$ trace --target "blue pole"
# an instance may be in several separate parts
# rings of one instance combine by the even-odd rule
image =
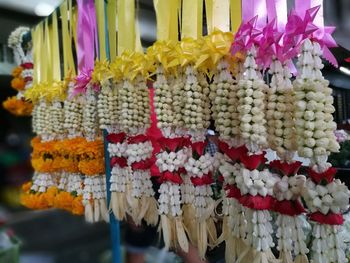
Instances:
[[[119,221],[117,221],[113,213],[110,213],[110,228],[112,247],[112,262],[115,263],[121,263],[122,261],[121,257],[120,240],[120,225]],[[110,183],[111,170],[110,165],[110,158],[108,150],[108,143],[106,139],[107,134],[109,133],[105,130],[103,130],[104,145],[105,163],[106,178],[107,204],[109,208],[110,198],[111,200]]]
[[[120,223],[115,217],[113,213],[110,213],[109,218],[110,216],[110,228],[112,247],[112,263],[121,263],[122,261],[121,251],[120,246],[121,246],[120,235]],[[104,150],[105,162],[106,180],[107,206],[109,207],[110,202],[111,198],[110,185],[111,187],[110,179],[111,175],[110,158],[108,150],[108,143],[106,139],[108,132],[105,130],[103,130]],[[108,35],[107,18],[107,10],[106,1],[104,1],[105,25],[106,47],[106,51],[107,59],[110,60],[109,43]],[[99,0],[102,1],[104,0]]]

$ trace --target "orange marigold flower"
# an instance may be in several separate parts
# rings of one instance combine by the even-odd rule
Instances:
[[[29,192],[32,186],[32,181],[30,181],[28,182],[23,184],[22,187],[22,191],[25,192]]]
[[[12,114],[18,116],[30,116],[32,111],[33,107],[32,103],[21,99],[17,99],[16,95],[12,97],[10,97],[5,101],[3,103],[3,108],[4,108]]]
[[[80,161],[78,166],[81,172],[82,173],[86,175],[90,175],[103,174],[105,171],[104,160],[100,158],[99,159],[85,160]]]
[[[48,188],[47,191],[42,194],[44,196],[49,207],[53,207],[54,205],[55,196],[57,195],[58,191],[58,189],[56,187],[52,186]]]
[[[54,207],[56,208],[63,209],[69,211],[71,211],[73,201],[74,197],[69,193],[64,191],[60,191],[55,197],[54,202]]]
[[[23,78],[19,77],[15,77],[17,78],[13,78],[11,82],[11,87],[16,90],[19,91],[24,90],[25,86],[25,82]]]
[[[72,214],[77,215],[83,215],[84,213],[84,207],[82,203],[82,196],[77,196],[79,197],[75,197],[72,203],[72,208],[71,210]]]
[[[19,66],[14,68],[13,67],[12,73],[11,75],[15,78],[20,76],[23,70],[23,68]]]
[[[50,207],[48,204],[47,199],[46,199],[44,194],[40,193],[25,193],[21,194],[21,204],[28,208],[33,209],[46,209]]]
[[[53,160],[51,159],[47,159],[43,160],[40,156],[39,158],[32,158],[31,162],[32,166],[33,167],[35,171],[43,173],[52,173],[57,171],[57,166],[56,168],[53,164]]]

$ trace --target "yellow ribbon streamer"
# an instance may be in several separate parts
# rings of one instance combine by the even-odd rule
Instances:
[[[213,0],[205,0],[206,18],[207,29],[207,33],[209,34],[214,31],[213,24]]]
[[[135,50],[135,2],[128,0],[118,0],[117,4],[118,30],[118,55],[120,55],[126,50]]]
[[[41,77],[41,82],[43,82],[48,81],[49,77],[49,71],[50,73],[52,72],[51,67],[51,61],[50,42],[50,36],[49,31],[48,20],[46,19],[44,23],[43,46],[43,47],[41,50],[41,58],[42,62],[41,73],[42,79]]]
[[[96,12],[98,28],[99,48],[99,59],[102,61],[106,60],[107,56],[106,55],[106,42],[105,23],[105,15],[104,4],[104,0],[95,0]]]
[[[116,30],[117,32],[116,25],[117,5],[117,4],[116,0],[108,0],[107,5],[108,28],[108,32],[110,59],[112,62],[115,58],[117,53],[117,45],[116,47],[117,41],[116,43],[117,39]]]
[[[74,77],[76,75],[75,68],[75,66],[72,53],[71,43],[72,39],[71,36],[73,36],[69,33],[68,20],[68,14],[67,1],[64,1],[60,7],[61,18],[62,28],[62,36],[63,52],[63,56],[64,76],[67,77],[71,72]]]
[[[169,36],[169,13],[169,9],[168,4],[166,0],[154,0],[153,2],[155,10],[157,22],[157,40],[167,40]]]
[[[187,0],[182,2],[182,28],[181,37],[182,39],[187,38],[192,38],[197,39],[201,37],[202,35],[202,22],[203,4],[202,0]]]
[[[168,1],[169,5],[169,12],[170,10],[169,19],[169,35],[167,40],[176,41],[178,41],[179,36],[179,32],[178,30],[179,26],[178,25],[181,20],[180,18],[179,20],[181,13],[181,1],[177,0],[170,0]],[[181,25],[180,23],[180,27],[181,29]]]
[[[216,28],[224,32],[230,31],[230,0],[206,0],[206,11],[208,30],[208,34],[212,33],[215,29]]]
[[[178,40],[178,24],[179,18],[178,20],[179,8],[179,0],[154,0],[154,6],[156,14],[157,22],[157,40],[165,41],[169,40],[176,41]]]
[[[138,18],[136,18],[135,25],[135,51],[142,53],[143,53],[143,49],[141,41],[141,36],[139,22]]]
[[[33,41],[33,60],[34,64],[33,75],[33,86],[41,81],[41,57],[42,41],[43,27],[43,23],[39,23],[32,31]]]
[[[230,0],[214,0],[213,20],[213,24],[214,28],[218,28],[220,30],[224,32],[226,32],[230,31]]]
[[[78,15],[77,12],[77,8],[73,8],[73,6],[70,10],[70,11],[72,15],[70,21],[70,30],[71,30],[74,41],[75,47],[77,47],[77,19]]]
[[[230,0],[230,6],[231,24],[231,31],[235,33],[238,29],[241,23],[242,19],[242,11],[241,0]]]
[[[52,55],[51,59],[52,63],[52,74],[53,80],[57,81],[61,80],[60,58],[59,46],[58,31],[58,29],[57,14],[55,10],[52,15],[52,36],[50,40],[51,44]]]

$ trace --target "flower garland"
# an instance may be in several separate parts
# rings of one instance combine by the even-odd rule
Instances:
[[[346,210],[349,206],[349,200],[350,192],[345,185],[338,180],[333,179],[336,171],[327,161],[329,153],[338,151],[339,147],[334,132],[336,125],[333,121],[332,113],[334,112],[333,101],[331,94],[331,90],[328,86],[328,81],[325,81],[320,70],[323,66],[321,59],[322,52],[319,44],[306,39],[302,46],[302,53],[298,60],[299,74],[293,84],[298,99],[295,104],[296,128],[298,139],[298,154],[311,160],[311,165],[308,171],[309,176],[303,196],[310,211],[309,219],[314,222],[312,231],[313,239],[311,250],[313,259],[319,262],[347,262],[344,251],[344,247],[338,234],[339,225],[343,225],[343,218],[341,212]]]
[[[109,65],[103,62],[96,63],[92,78],[101,84],[101,90],[98,96],[98,104],[97,104],[100,129],[106,129],[108,133],[106,137],[108,144],[107,148],[110,159],[111,173],[110,182],[111,184],[110,189],[111,193],[110,206],[115,217],[119,220],[126,219],[126,215],[129,208],[127,201],[130,174],[131,173],[130,168],[127,164],[127,157],[126,152],[127,148],[126,133],[121,131],[121,120],[124,119],[121,115],[121,104],[125,96],[122,97],[122,73],[120,67],[123,62],[119,56]]]
[[[33,61],[31,51],[31,42],[24,44],[23,36],[29,33],[30,29],[26,27],[19,27],[11,33],[8,40],[8,46],[13,50],[15,61],[18,66],[13,69],[12,74],[13,78],[11,82],[11,87],[18,92],[16,96],[11,97],[7,98],[7,100],[3,102],[3,107],[12,114],[18,116],[30,116],[33,109],[33,106],[31,102],[26,100],[23,95],[24,91],[32,85],[33,69]]]
[[[83,203],[85,207],[85,217],[88,222],[98,222],[101,218],[108,222],[109,218],[106,203],[106,195],[104,173],[104,163],[103,144],[99,136],[96,124],[97,120],[97,94],[94,89],[95,85],[89,81],[86,85],[86,93],[82,97],[82,105],[83,109],[82,116],[82,131],[84,136],[88,142],[89,146],[84,153],[88,158],[82,162],[79,162],[79,167],[85,176],[84,180],[83,197]],[[92,158],[89,156],[95,145],[100,145],[101,150],[100,155],[96,158]],[[80,86],[75,86],[76,88]]]
[[[236,182],[240,197],[239,201],[242,206],[243,212],[247,221],[247,230],[246,235],[243,240],[247,246],[243,252],[238,256],[243,260],[249,261],[253,259],[257,262],[269,262],[275,259],[270,249],[274,246],[272,235],[273,232],[271,222],[272,218],[270,214],[274,201],[273,194],[273,187],[277,180],[276,176],[272,175],[264,166],[265,160],[264,156],[265,152],[260,151],[267,146],[265,122],[266,123],[264,111],[265,107],[265,93],[267,89],[266,85],[259,75],[255,59],[257,52],[254,45],[250,45],[244,64],[244,70],[238,84],[239,89],[237,95],[239,99],[237,109],[239,114],[240,124],[240,135],[244,142],[247,150],[238,158],[242,164],[240,175],[236,177]],[[237,44],[239,41],[239,35],[238,33]]]
[[[25,101],[27,100],[22,99],[18,99],[17,96],[12,96],[14,97],[7,98],[7,100],[3,102],[3,107],[12,114],[18,116],[30,116],[33,109],[33,107],[32,103]]]
[[[296,136],[294,120],[294,102],[293,87],[290,80],[291,76],[290,70],[285,61],[282,65],[283,58],[278,59],[274,57],[270,66],[269,72],[272,76],[267,95],[267,109],[266,114],[268,129],[268,142],[271,149],[277,152],[277,156],[282,160],[275,160],[270,162],[269,166],[272,172],[280,176],[274,188],[274,192],[276,200],[273,207],[274,211],[278,212],[277,223],[278,228],[277,233],[278,241],[277,248],[279,251],[279,259],[286,263],[294,261],[292,255],[295,254],[295,262],[308,262],[307,255],[308,251],[305,241],[306,237],[301,228],[301,218],[298,216],[305,212],[301,200],[301,194],[304,188],[306,179],[304,175],[297,174],[302,163],[293,161],[296,149]],[[280,49],[283,49],[276,43],[275,45]],[[268,35],[265,39],[268,40]]]

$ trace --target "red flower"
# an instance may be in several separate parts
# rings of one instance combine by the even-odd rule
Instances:
[[[229,147],[229,146],[228,144],[224,142],[219,140],[218,143],[218,148],[222,153],[226,153]]]
[[[154,162],[153,164],[150,168],[151,177],[152,176],[157,177],[161,175],[160,171],[158,167]]]
[[[291,163],[283,162],[280,160],[275,160],[271,162],[270,162],[269,166],[273,169],[274,169],[280,172],[284,175],[288,176],[292,176],[296,174],[299,170],[302,164],[303,163],[298,161]]]
[[[240,160],[244,165],[245,168],[250,170],[254,170],[258,168],[258,167],[262,165],[266,162],[265,153],[264,151],[262,154],[250,155],[246,154],[240,155]]]
[[[128,138],[128,144],[135,144],[142,143],[148,140],[148,136],[143,134],[138,134],[140,135],[133,136]]]
[[[33,69],[33,63],[27,62],[28,63],[23,63],[19,66],[22,67],[24,69]]]
[[[210,173],[206,174],[208,175],[204,175],[201,177],[192,177],[190,178],[192,183],[194,186],[198,186],[209,185],[213,183],[214,181],[212,177],[212,174]]]
[[[349,57],[345,59],[344,60],[344,61],[350,63],[350,57]]]
[[[253,196],[248,194],[243,196],[239,199],[239,201],[243,206],[256,210],[271,210],[271,209],[273,206],[275,199],[271,196],[268,195],[265,197],[259,195]]]
[[[187,142],[186,138],[179,137],[177,138],[168,138],[162,137],[157,140],[157,141],[160,147],[163,151],[167,150],[171,152],[171,151],[174,152],[178,150],[179,148],[186,147],[184,146],[188,143]]]
[[[240,159],[241,156],[247,155],[248,150],[244,145],[236,148],[228,148],[226,152],[226,154],[231,160],[235,161],[239,159]]]
[[[224,181],[224,177],[221,175],[219,175],[218,178],[218,182],[223,183]]]
[[[123,133],[117,133],[119,134],[114,133],[108,134],[106,137],[107,141],[110,143],[116,143],[114,144],[120,143],[125,140],[126,134],[122,132]]]
[[[241,155],[247,154],[248,150],[245,145],[235,148],[233,147],[228,147],[230,146],[226,143],[221,141],[218,142],[218,147],[221,152],[226,154],[231,160],[235,161],[240,158]]]
[[[297,200],[292,201],[288,200],[278,201],[276,199],[276,201],[274,204],[273,210],[279,213],[284,215],[295,216],[305,213],[305,210],[301,203]]]
[[[165,171],[160,175],[159,182],[162,183],[168,181],[169,181],[176,184],[182,184],[183,180],[179,172],[175,172]]]
[[[227,190],[226,196],[229,198],[234,198],[238,200],[242,197],[241,193],[239,188],[234,185],[226,185],[225,188],[226,192]]]
[[[320,184],[324,179],[327,183],[331,183],[332,182],[337,171],[336,168],[332,167],[330,167],[325,171],[321,173],[318,173],[311,168],[308,168],[307,170],[308,174],[312,179],[315,183]]]
[[[317,222],[321,224],[336,225],[341,225],[344,223],[344,219],[342,215],[343,214],[338,214],[330,213],[326,215],[325,215],[320,212],[316,212],[309,215],[309,219],[313,221]]]
[[[110,161],[110,164],[111,168],[115,166],[117,164],[119,167],[124,168],[128,166],[127,163],[127,159],[123,157],[112,157]]]
[[[136,162],[132,164],[131,165],[132,169],[135,170],[145,170],[150,168],[155,162],[155,158],[148,158],[148,159],[140,161],[141,162]]]
[[[208,143],[208,141],[202,141],[200,142],[196,142],[191,145],[193,153],[194,152],[196,152],[199,156],[203,155],[206,147]]]

